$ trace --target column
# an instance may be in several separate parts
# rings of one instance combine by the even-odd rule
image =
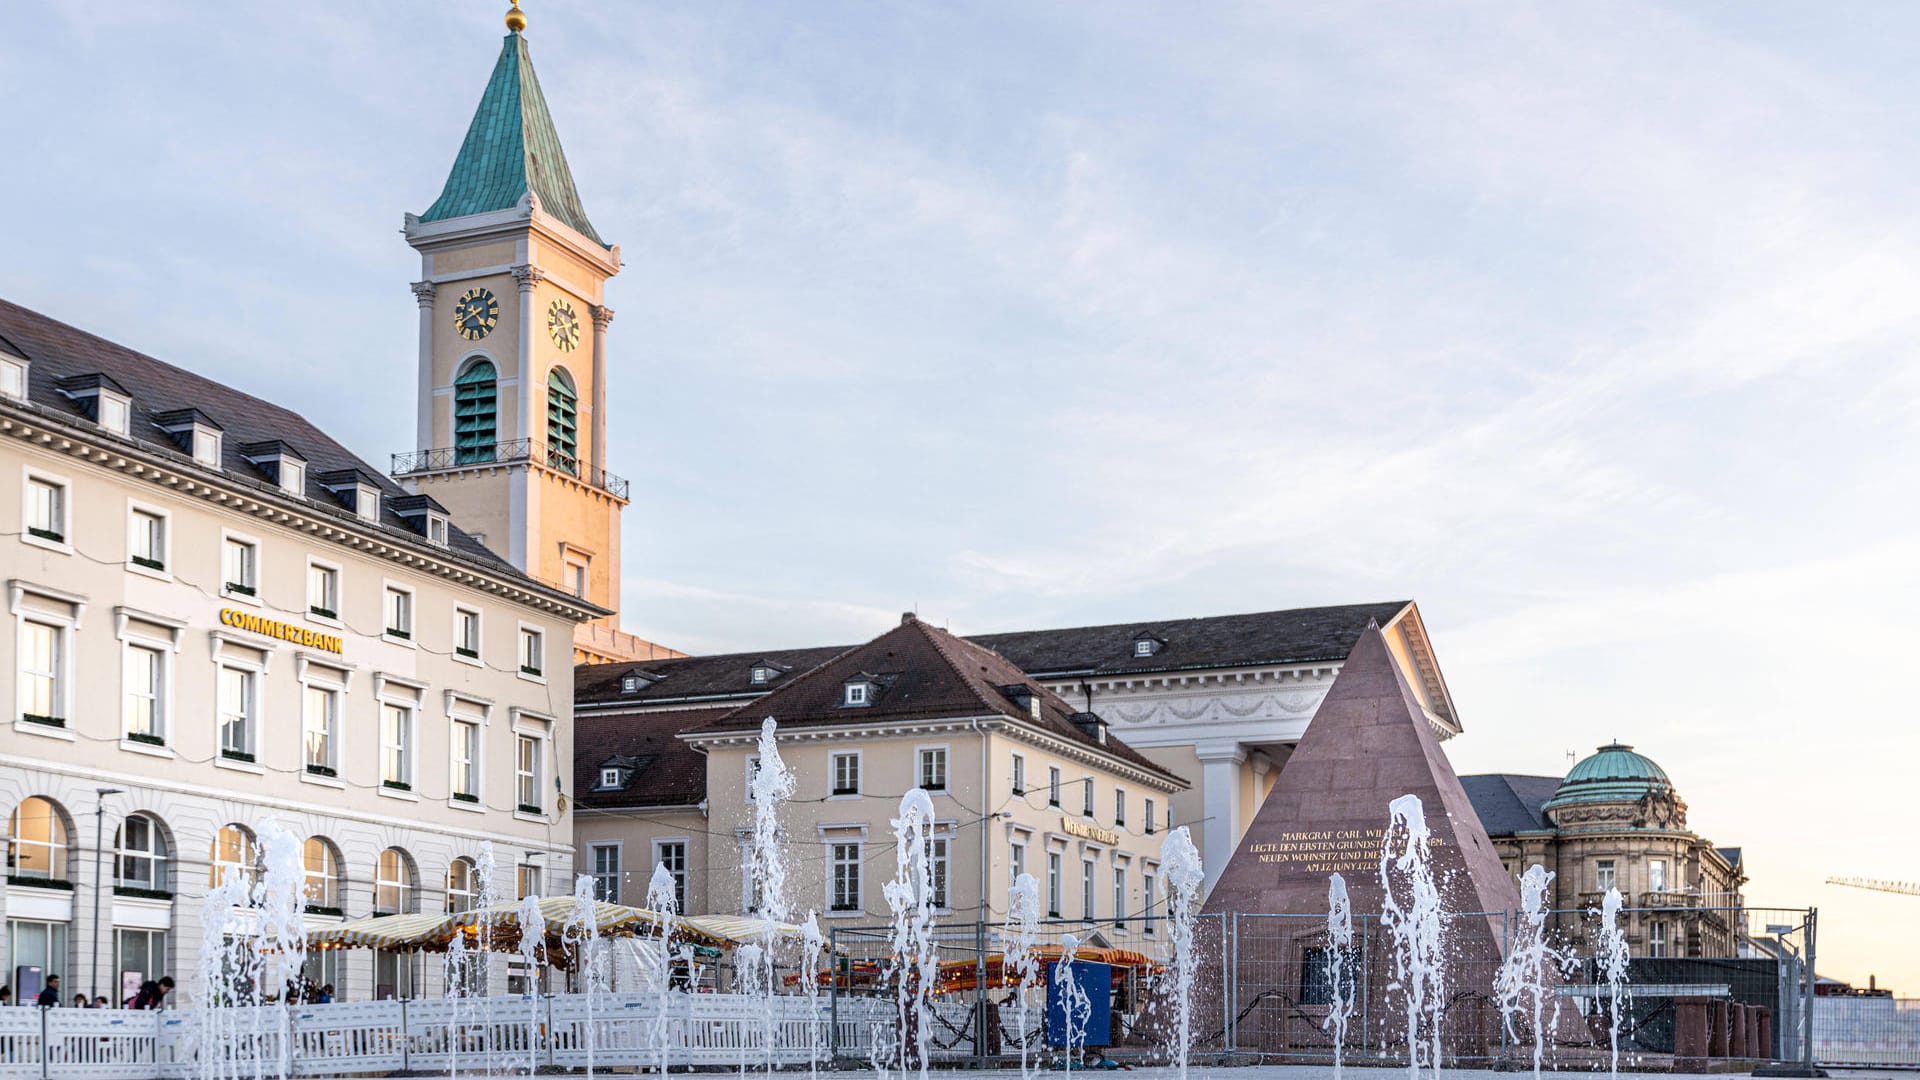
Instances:
[[[1205,890],[1209,892],[1232,855],[1239,838],[1240,784],[1239,772],[1247,757],[1247,750],[1237,742],[1227,741],[1219,743],[1204,743],[1196,746],[1196,755],[1202,766],[1203,820],[1201,824],[1200,848],[1205,872]]]
[[[591,382],[590,406],[592,413],[590,428],[590,459],[592,467],[604,473],[606,468],[604,435],[605,425],[604,412],[606,377],[606,363],[605,344],[607,329],[614,316],[614,309],[596,305],[589,308],[593,326],[593,368]]]
[[[433,343],[434,305],[438,287],[431,281],[421,281],[410,284],[419,309],[418,376],[417,405],[417,437],[414,448],[423,450],[434,448],[433,434],[434,384],[432,347]]]
[[[517,438],[529,440],[529,458],[531,460],[533,443],[541,441],[540,432],[536,429],[533,408],[535,394],[534,359],[535,325],[535,287],[548,276],[543,270],[529,264],[513,266],[512,272],[518,285],[519,301],[519,349],[517,382],[518,418]]]

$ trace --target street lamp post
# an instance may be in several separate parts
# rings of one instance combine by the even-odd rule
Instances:
[[[104,886],[102,863],[103,853],[104,798],[124,793],[124,789],[112,788],[97,788],[96,801],[95,873],[93,894],[93,955],[91,967],[91,995],[96,1001],[100,996],[98,981],[101,947],[101,896]]]

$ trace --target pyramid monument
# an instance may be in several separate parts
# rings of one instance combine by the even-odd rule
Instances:
[[[1456,986],[1466,994],[1447,1012],[1444,1035],[1448,1056],[1480,1053],[1499,1045],[1499,1014],[1487,997],[1503,955],[1504,913],[1520,909],[1518,889],[1500,860],[1377,624],[1363,633],[1204,904],[1205,912],[1235,916],[1237,996],[1241,1002],[1254,1002],[1235,1030],[1239,1048],[1268,1052],[1326,1050],[1330,1040],[1317,1019],[1315,992],[1327,967],[1326,932],[1330,875],[1340,872],[1350,893],[1357,945],[1350,985],[1366,987],[1364,1009],[1376,1019],[1395,1010],[1390,944],[1381,925],[1380,857],[1392,800],[1409,793],[1420,798],[1431,835],[1432,870],[1446,911],[1492,915],[1448,919],[1445,947],[1450,998]]]

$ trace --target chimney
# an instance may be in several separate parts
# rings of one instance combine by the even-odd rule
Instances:
[[[917,616],[915,612],[909,611],[901,613],[901,625],[906,625],[917,621]]]

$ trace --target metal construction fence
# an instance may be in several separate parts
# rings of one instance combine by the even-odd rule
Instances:
[[[1898,998],[1878,993],[1816,996],[1813,1014],[1813,1042],[1815,1059],[1821,1064],[1843,1066],[1920,1068],[1920,999]]]

